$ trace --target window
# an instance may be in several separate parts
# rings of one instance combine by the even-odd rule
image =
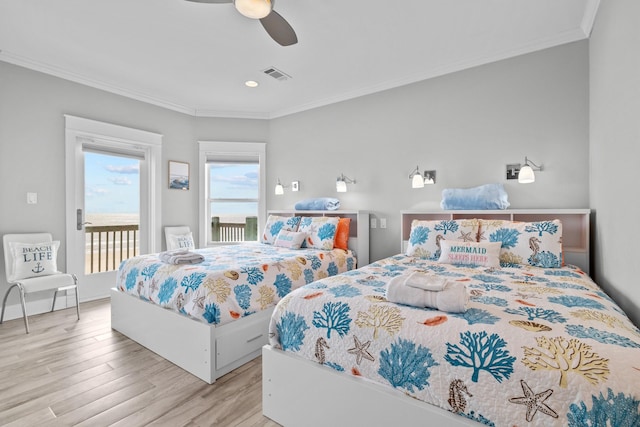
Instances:
[[[202,198],[201,217],[201,241],[205,241],[207,245],[225,244],[243,241],[258,241],[258,231],[264,222],[264,173],[265,143],[242,143],[212,142],[200,141],[200,159]]]

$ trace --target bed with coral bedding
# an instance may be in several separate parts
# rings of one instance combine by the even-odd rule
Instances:
[[[366,267],[311,283],[289,294],[275,307],[270,326],[270,345],[263,348],[263,413],[284,425],[322,425],[343,424],[356,419],[368,425],[460,425],[533,426],[640,426],[640,332],[614,301],[577,266],[540,267],[510,263],[495,267],[450,264],[423,257],[400,254],[376,262]],[[470,297],[466,312],[454,313],[391,303],[386,298],[387,285],[394,277],[416,271],[432,273],[449,281],[466,284]],[[282,401],[296,396],[296,407],[283,409]],[[282,371],[284,363],[289,373]]]
[[[354,230],[348,239],[348,249],[289,248],[255,242],[199,249],[191,252],[203,255],[204,261],[194,264],[176,265],[162,262],[159,254],[142,255],[123,261],[118,271],[116,287],[111,290],[111,322],[113,328],[209,383],[260,354],[260,349],[267,341],[267,326],[272,311],[276,303],[290,291],[317,280],[354,269],[358,261],[354,249],[362,247],[368,248],[368,239],[365,233],[358,236],[358,220],[366,224],[365,212],[337,212],[333,215],[352,216]]]

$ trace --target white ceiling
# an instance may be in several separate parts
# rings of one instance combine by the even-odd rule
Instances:
[[[600,0],[276,0],[274,8],[295,28],[299,41],[295,46],[282,47],[272,40],[258,22],[241,16],[231,4],[203,4],[177,0],[0,0],[0,60],[23,66],[164,107],[198,116],[273,118],[336,102],[561,44],[588,38]],[[279,82],[261,71],[273,66],[290,75],[291,79]],[[250,90],[243,83],[249,79],[259,81],[259,87]]]

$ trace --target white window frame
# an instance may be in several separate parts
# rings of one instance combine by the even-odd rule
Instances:
[[[266,217],[266,143],[262,142],[233,142],[211,141],[198,141],[199,147],[199,181],[200,195],[199,202],[200,206],[199,213],[199,240],[200,246],[212,246],[230,244],[227,242],[213,242],[211,239],[211,216],[209,198],[209,179],[207,171],[207,160],[211,158],[221,159],[227,157],[231,159],[235,158],[250,157],[258,157],[259,169],[258,218],[258,233],[263,229]]]

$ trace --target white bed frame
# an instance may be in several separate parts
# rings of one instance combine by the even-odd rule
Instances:
[[[111,328],[121,333],[210,384],[214,383],[216,379],[260,355],[261,347],[268,343],[268,326],[273,308],[256,313],[221,326],[211,325],[187,317],[112,288],[111,293]],[[356,252],[359,266],[369,264],[369,213],[365,211],[295,211],[297,215],[317,216],[324,215],[347,217],[353,218],[348,247]],[[273,214],[286,215],[294,211],[272,211]]]
[[[436,426],[440,427],[479,426],[477,422],[435,406],[417,400],[397,390],[335,371],[314,361],[306,360],[267,345],[262,348],[263,402],[263,414],[284,426],[316,426],[356,424],[377,427],[397,425],[408,426]],[[536,221],[558,219],[562,221],[565,258],[585,271],[589,272],[589,245],[590,211],[586,209],[566,209],[560,210],[451,211],[434,211],[428,212],[406,211],[401,212],[402,236],[402,250],[406,247],[412,220],[460,219],[465,218],[501,219],[521,221]],[[322,415],[316,415],[320,409]]]

